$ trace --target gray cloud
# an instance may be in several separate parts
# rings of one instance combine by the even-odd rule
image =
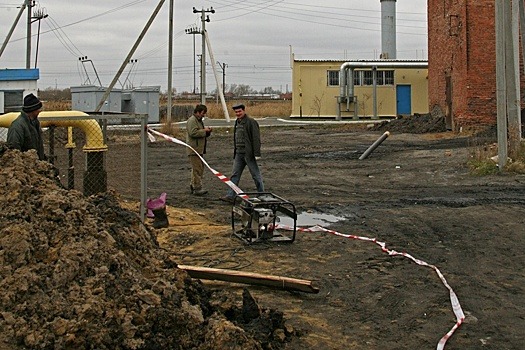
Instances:
[[[200,14],[193,14],[192,8],[214,8],[216,13],[209,14],[210,20],[206,25],[216,61],[226,64],[226,84],[246,84],[258,90],[268,86],[278,89],[291,88],[290,46],[297,58],[312,59],[376,59],[381,51],[380,28],[380,15],[381,5],[379,0],[272,1],[246,0],[174,1],[174,60],[173,85],[179,91],[192,91],[194,83],[193,37],[183,31],[192,24],[200,26]],[[64,88],[87,82],[83,67],[78,60],[78,56],[88,56],[94,63],[103,85],[109,84],[159,2],[155,0],[92,0],[84,2],[74,2],[67,0],[40,1],[39,6],[50,15],[42,20],[38,59],[41,75],[39,88],[54,87]],[[166,0],[160,12],[133,57],[138,60],[131,71],[130,78],[134,85],[161,85],[164,91],[167,85],[168,16],[169,0]],[[397,42],[398,58],[408,59],[427,58],[426,0],[398,0],[397,5]],[[24,68],[26,56],[25,34],[27,15],[24,13],[0,61],[0,68]],[[0,41],[4,40],[19,11],[11,0],[0,0]],[[209,92],[215,88],[210,59],[208,53],[207,86]],[[32,25],[33,35],[31,68],[34,64],[38,23]],[[201,37],[196,35],[196,53],[200,55]],[[125,79],[131,66],[127,66],[121,80]],[[90,72],[89,80],[94,81],[96,77]],[[199,72],[197,63],[197,86]]]

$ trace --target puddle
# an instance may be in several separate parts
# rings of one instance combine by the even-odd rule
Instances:
[[[297,227],[313,226],[318,225],[323,227],[328,226],[331,224],[345,219],[345,218],[329,214],[315,213],[310,213],[304,212],[297,215],[297,221],[296,223]],[[287,216],[278,216],[279,224],[293,226],[293,219]]]

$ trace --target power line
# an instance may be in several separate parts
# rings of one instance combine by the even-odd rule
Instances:
[[[52,16],[48,16],[50,23],[48,24],[51,29],[50,29],[60,42],[66,49],[68,51],[75,57],[84,56],[84,55],[80,50],[68,36],[62,28],[58,23]]]
[[[66,24],[51,30],[42,32],[41,34],[46,34],[52,31],[57,29],[61,29],[75,25],[84,22],[103,16],[108,14],[122,10],[136,5],[147,0],[135,0],[133,1],[120,6],[103,12],[92,16],[90,16],[80,20]],[[25,36],[24,38],[20,38],[11,40],[13,42],[24,40],[26,39]]]
[[[241,2],[224,0],[222,1],[216,1],[225,5],[225,7],[230,7],[234,8],[238,11],[249,10],[242,14],[220,19],[217,21],[223,21],[248,15],[256,12],[275,17],[280,18],[297,21],[334,27],[379,32],[382,30],[377,29],[378,24],[367,21],[360,21],[353,19],[355,17],[368,18],[376,20],[380,20],[380,16],[375,17],[354,15],[347,15],[337,12],[338,13],[322,11],[328,7],[318,7],[324,9],[315,11],[295,8],[283,5],[276,9],[272,9],[279,1],[270,4],[266,3],[263,5],[257,2],[249,1],[242,1],[242,6],[236,6]],[[376,29],[373,29],[347,25],[350,19],[352,23],[358,23],[374,25]],[[425,27],[396,24],[400,27],[426,29]],[[399,34],[420,35],[426,35],[425,33],[421,34],[412,32],[398,32]],[[311,19],[312,18],[328,19],[330,22],[323,22]],[[368,10],[366,11],[373,11],[380,14],[380,11]],[[283,15],[283,13],[291,15],[289,16]],[[343,18],[335,18],[334,16],[342,17]],[[292,11],[285,10],[290,8]],[[340,11],[342,8],[336,8]],[[421,22],[426,23],[426,20]]]

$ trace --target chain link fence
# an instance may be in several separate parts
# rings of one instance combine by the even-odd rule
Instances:
[[[147,137],[146,133],[147,121],[147,115],[113,114],[89,115],[83,112],[69,111],[61,112],[42,112],[39,118],[43,131],[44,146],[48,160],[56,167],[59,179],[65,188],[78,190],[87,196],[113,189],[122,199],[140,203],[139,208],[139,215],[144,221],[145,215],[147,160]],[[0,140],[6,140],[7,128],[0,128]]]

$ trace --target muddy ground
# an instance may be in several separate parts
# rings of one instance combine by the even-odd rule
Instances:
[[[466,164],[479,145],[492,141],[444,131],[433,127],[429,134],[409,123],[402,127],[394,123],[371,129],[361,126],[313,126],[262,129],[262,159],[260,163],[267,191],[277,194],[295,204],[298,212],[330,214],[344,219],[324,226],[337,232],[373,238],[386,243],[388,249],[404,252],[437,267],[457,296],[466,318],[446,344],[445,349],[522,349],[525,342],[525,255],[523,251],[525,236],[525,175],[507,173],[474,177]],[[436,349],[439,341],[456,323],[448,290],[434,269],[416,264],[404,256],[388,256],[375,243],[336,236],[326,232],[299,232],[293,244],[266,243],[247,245],[231,235],[231,207],[217,199],[226,192],[226,186],[207,170],[205,177],[206,197],[196,197],[189,194],[189,166],[183,147],[160,141],[149,145],[148,195],[155,196],[167,191],[170,228],[155,230],[159,243],[180,264],[233,269],[311,280],[321,291],[317,294],[291,292],[256,286],[248,288],[262,305],[283,311],[288,324],[299,334],[284,345],[289,349]],[[232,141],[230,132],[215,130],[209,141],[207,159],[213,168],[229,176],[232,163]],[[391,134],[367,159],[359,160],[359,156],[385,131],[390,129]],[[224,282],[204,281],[205,285],[241,295],[243,286]],[[248,193],[256,189],[247,171],[239,186]]]

